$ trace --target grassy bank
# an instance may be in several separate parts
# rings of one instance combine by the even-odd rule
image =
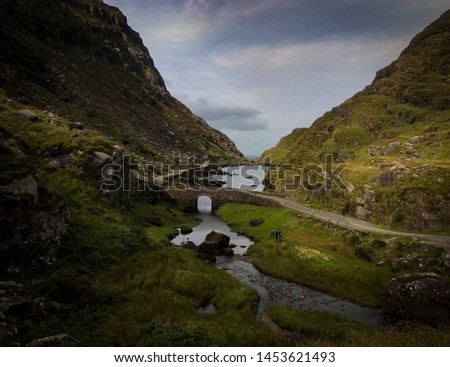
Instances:
[[[272,208],[233,203],[224,205],[218,210],[217,214],[235,229],[246,233],[257,242],[252,247],[251,256],[254,264],[263,271],[272,275],[297,282],[306,285],[340,296],[364,305],[373,306],[379,306],[379,295],[384,289],[392,274],[388,267],[383,266],[377,267],[373,262],[369,262],[357,257],[355,253],[356,246],[363,241],[373,241],[372,236],[361,238],[349,231],[338,229],[313,219],[308,218],[288,208]],[[283,242],[277,242],[269,237],[272,228],[281,228],[283,235]],[[250,226],[249,221],[258,217],[264,218],[264,223],[256,227]]]
[[[254,320],[259,297],[254,290],[238,282],[228,274],[196,259],[192,252],[180,248],[166,247],[159,250],[137,255],[95,275],[89,288],[83,289],[79,278],[77,292],[68,295],[61,311],[47,320],[46,327],[29,335],[31,337],[53,334],[61,329],[77,338],[84,346],[233,346],[270,345],[278,343]],[[198,307],[212,302],[219,309],[215,315],[205,315],[197,313]],[[76,296],[81,300],[81,304],[77,304]]]
[[[296,332],[307,337],[306,344],[313,346],[349,346],[356,347],[360,346],[371,347],[413,347],[420,346],[422,347],[431,346],[449,347],[450,343],[450,329],[447,327],[437,328],[433,328],[425,326],[411,325],[400,327],[389,327],[381,328],[370,326],[347,320],[338,316],[324,312],[295,309],[288,306],[278,305],[270,305],[267,310],[267,314],[276,324],[285,329]]]

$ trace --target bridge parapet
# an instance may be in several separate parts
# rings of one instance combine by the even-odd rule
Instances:
[[[212,209],[215,210],[223,204],[232,202],[245,203],[264,206],[279,207],[281,205],[275,201],[268,198],[267,199],[260,196],[255,195],[248,191],[225,188],[219,188],[215,189],[211,188],[200,187],[198,188],[180,189],[174,188],[166,189],[165,192],[170,198],[179,204],[191,210],[196,210],[198,198],[201,196],[206,196],[212,199]]]

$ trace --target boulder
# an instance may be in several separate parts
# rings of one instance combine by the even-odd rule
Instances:
[[[149,224],[153,225],[154,226],[160,227],[162,226],[162,222],[160,218],[151,216],[148,220]]]
[[[93,153],[94,157],[93,163],[98,166],[104,165],[108,163],[112,163],[113,160],[111,156],[103,152],[98,151],[94,151]]]
[[[213,243],[204,242],[198,246],[197,251],[197,257],[202,260],[214,263],[216,262],[216,247]]]
[[[59,334],[57,335],[51,336],[38,339],[32,341],[25,346],[29,347],[67,347],[74,346],[80,343],[77,339],[67,334]]]
[[[18,111],[17,114],[23,118],[32,121],[36,121],[38,120],[38,116],[32,111],[27,109],[23,109]]]
[[[233,256],[234,253],[232,249],[229,247],[230,239],[227,235],[219,232],[211,231],[206,237],[204,242],[198,246],[197,252],[197,256],[201,259],[214,263],[216,262],[216,256],[218,255]]]
[[[193,229],[189,227],[182,226],[180,229],[181,234],[185,235],[188,234],[192,233],[193,231]]]
[[[14,180],[10,183],[6,185],[0,187],[0,193],[10,196],[21,197],[19,196],[25,195],[29,197],[34,202],[36,202],[38,196],[37,183],[32,175],[28,175],[28,176]]]
[[[409,139],[409,142],[413,144],[419,143],[419,142],[423,141],[425,137],[422,135],[418,135],[420,136],[414,136]]]
[[[249,222],[252,227],[255,227],[260,225],[264,223],[264,219],[262,218],[257,218],[250,220],[250,222]]]
[[[76,130],[82,130],[84,129],[84,125],[80,122],[74,122],[70,121],[68,125],[69,125],[69,129]]]
[[[223,255],[229,257],[230,257],[234,256],[234,252],[233,249],[229,248],[226,248],[221,250],[221,255]]]
[[[28,310],[32,303],[32,300],[26,297],[18,296],[10,296],[8,297],[4,297],[0,298],[0,312],[5,313],[19,314],[23,314],[27,310]]]
[[[196,250],[198,249],[197,245],[193,242],[191,241],[187,241],[186,243],[181,245],[181,247],[192,250]]]
[[[443,320],[450,320],[450,283],[444,278],[434,273],[417,273],[415,274],[407,274],[397,278],[392,279],[382,297],[382,309],[384,314],[402,319],[412,319],[424,321],[432,321],[439,322]]]
[[[46,313],[55,313],[59,311],[61,307],[59,303],[48,299],[44,297],[39,297],[41,298],[37,298],[32,301],[31,307],[34,311],[41,310],[39,311],[44,311]]]
[[[230,242],[230,238],[226,235],[222,233],[213,231],[206,236],[204,244],[205,243],[206,243],[214,245],[216,249],[221,249],[226,248],[228,247]]]

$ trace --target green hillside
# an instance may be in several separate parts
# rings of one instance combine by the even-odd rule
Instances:
[[[441,232],[448,232],[450,220],[450,55],[450,11],[448,11],[414,38],[398,59],[388,66],[378,71],[372,84],[319,118],[308,128],[295,129],[290,135],[283,137],[276,146],[263,153],[262,158],[277,163],[294,164],[297,171],[307,164],[324,164],[325,155],[331,155],[335,164],[345,163],[346,167],[340,176],[348,183],[347,190],[308,190],[307,184],[290,194],[300,200],[307,198],[336,211],[350,214],[359,218],[375,221],[392,227]],[[278,179],[278,190],[283,191],[285,185]]]

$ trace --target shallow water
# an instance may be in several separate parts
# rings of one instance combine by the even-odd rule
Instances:
[[[292,282],[270,276],[259,271],[252,264],[238,259],[219,257],[217,266],[224,269],[236,278],[257,290],[261,298],[258,310],[257,317],[259,317],[266,307],[268,302],[276,304],[288,305],[297,308],[320,311],[325,311],[339,315],[351,320],[375,325],[381,323],[381,311],[376,309],[367,308],[314,289]]]
[[[212,231],[220,232],[225,234],[230,237],[230,245],[233,244],[237,246],[233,250],[235,254],[243,254],[254,242],[246,237],[231,231],[231,228],[224,222],[210,213],[200,212],[196,215],[202,222],[194,228],[192,233],[185,235],[180,234],[171,241],[173,244],[180,245],[188,241],[193,241],[197,246],[204,242],[207,235]]]
[[[270,166],[264,165],[238,165],[223,167],[222,170],[225,174],[221,175],[214,175],[214,179],[226,182],[222,187],[251,191],[260,192],[264,190],[264,186],[263,182],[266,175],[270,168]]]
[[[281,304],[304,309],[324,311],[340,315],[352,320],[370,324],[379,324],[381,320],[381,311],[364,307],[317,290],[288,281],[270,276],[259,271],[251,264],[236,258],[218,257],[216,266],[225,270],[238,280],[251,286],[260,294],[260,301],[257,314],[258,319],[269,302],[276,304]],[[246,237],[231,231],[230,227],[224,222],[210,213],[200,212],[197,216],[202,222],[197,226],[193,228],[193,232],[187,235],[179,235],[171,241],[174,245],[178,245],[190,240],[199,246],[211,231],[221,232],[230,237],[230,244],[235,244],[234,253],[243,255],[254,242]]]

